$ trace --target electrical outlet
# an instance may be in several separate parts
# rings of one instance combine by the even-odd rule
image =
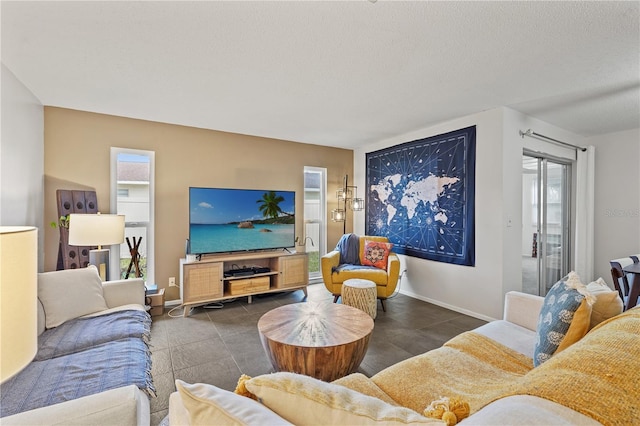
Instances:
[[[175,277],[169,277],[169,286],[171,287],[176,286]]]

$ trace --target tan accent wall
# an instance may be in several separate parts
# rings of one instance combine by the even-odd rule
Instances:
[[[327,167],[328,213],[337,206],[332,195],[341,184],[344,174],[353,175],[353,150],[348,150],[188,127],[45,106],[44,118],[45,164],[45,196],[44,219],[47,224],[57,219],[56,189],[94,189],[97,193],[98,205],[100,212],[110,212],[110,147],[117,147],[155,151],[155,280],[159,287],[168,287],[168,277],[179,277],[179,259],[184,256],[185,240],[188,236],[188,190],[189,186],[290,190],[296,191],[296,235],[303,235],[303,166]],[[58,251],[58,230],[45,226],[45,271],[55,270]],[[332,222],[328,219],[328,247],[334,247],[342,233],[342,224]],[[179,293],[177,288],[166,288],[166,300],[179,299]],[[347,223],[347,233],[352,230],[352,223]]]

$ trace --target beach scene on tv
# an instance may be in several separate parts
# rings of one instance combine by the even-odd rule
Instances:
[[[236,189],[204,188],[191,188],[189,193],[190,215],[190,226],[189,233],[191,253],[200,254],[277,249],[283,249],[295,246],[295,191],[275,191]]]

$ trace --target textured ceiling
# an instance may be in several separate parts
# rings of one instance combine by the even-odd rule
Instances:
[[[589,136],[640,127],[640,2],[409,2],[360,0],[356,1],[241,2],[93,2],[1,2],[1,61],[46,105],[324,145],[353,148],[423,128],[442,121],[505,105],[576,133]]]

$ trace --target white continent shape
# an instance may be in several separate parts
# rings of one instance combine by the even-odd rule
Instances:
[[[386,205],[389,205],[388,200],[389,197],[392,193],[394,187],[400,183],[402,175],[400,174],[394,174],[396,175],[387,176],[380,180],[376,185],[372,185],[370,188],[371,192],[376,191],[378,195],[378,199]]]
[[[459,177],[437,176],[430,173],[427,178],[423,179],[409,181],[402,189],[402,197],[399,204],[407,209],[407,218],[410,220],[415,216],[416,209],[421,202],[425,204],[429,203],[433,206],[437,206],[438,200],[450,186],[460,181]],[[402,180],[402,174],[393,174],[385,177],[379,180],[377,184],[371,185],[370,190],[376,192],[379,200],[385,205],[387,213],[387,225],[391,223],[398,209],[388,200]],[[443,224],[447,224],[448,218],[445,212],[436,208],[437,213],[434,216],[434,220],[441,222]]]
[[[437,176],[430,174],[427,178],[415,181],[408,182],[405,188],[400,204],[407,209],[408,218],[412,219],[415,214],[416,208],[420,202],[427,203],[434,205],[440,196],[452,185],[460,181],[458,177]],[[445,223],[447,219],[445,215],[440,217],[436,216],[435,219]]]

